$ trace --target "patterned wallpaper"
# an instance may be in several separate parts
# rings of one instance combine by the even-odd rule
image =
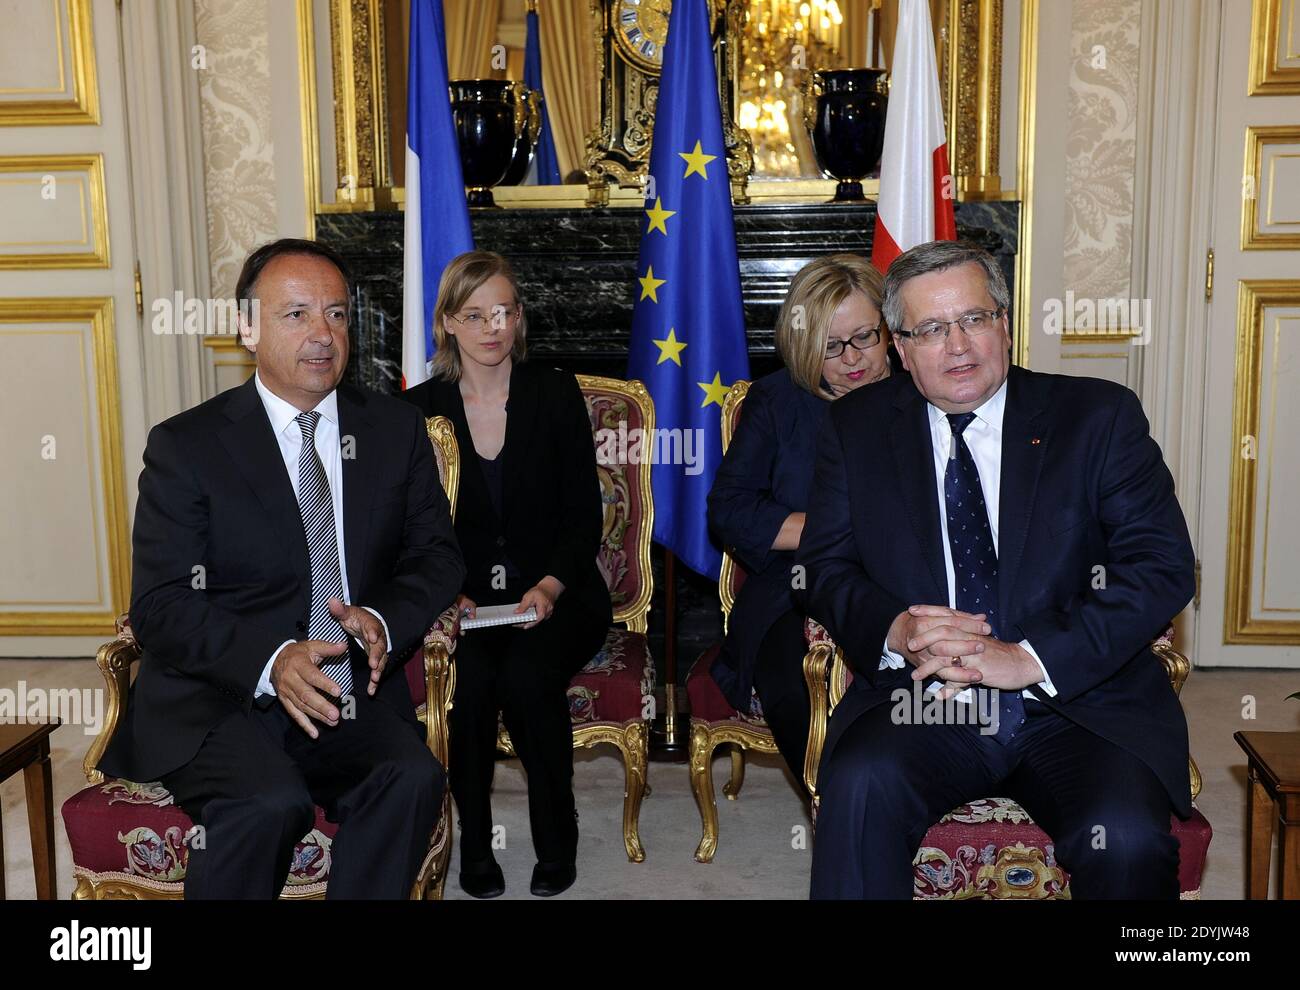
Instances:
[[[219,299],[232,297],[243,258],[254,246],[273,238],[276,232],[275,183],[273,171],[274,146],[271,130],[271,85],[268,47],[269,21],[266,0],[194,0],[198,43],[205,49],[206,68],[199,69],[209,247],[212,271],[212,294]]]
[[[1130,293],[1139,68],[1140,0],[1074,0],[1072,18],[1072,47],[1066,163],[1065,246],[1064,270],[1065,286],[1078,297],[1095,299],[1128,298]]]

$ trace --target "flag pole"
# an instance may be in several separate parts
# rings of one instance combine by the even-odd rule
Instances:
[[[665,619],[664,668],[664,707],[651,725],[651,759],[662,762],[684,762],[688,757],[689,724],[679,716],[677,702],[677,612],[676,589],[676,558],[674,552],[664,547]]]

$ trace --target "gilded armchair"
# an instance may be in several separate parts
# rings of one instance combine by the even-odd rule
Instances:
[[[1069,874],[1055,861],[1053,841],[1015,801],[1002,797],[987,797],[956,807],[928,830],[914,859],[914,899],[1069,899]],[[824,628],[810,618],[805,631],[810,646],[803,665],[811,700],[812,724],[803,777],[812,797],[814,824],[820,800],[816,784],[829,718],[847,689],[852,676],[844,657]],[[1171,815],[1171,831],[1180,844],[1179,886],[1181,899],[1199,899],[1201,878],[1213,829],[1196,808],[1186,822]],[[1188,658],[1174,648],[1172,626],[1151,646],[1178,694],[1191,670]],[[1189,754],[1191,795],[1194,800],[1201,790],[1201,774]]]
[[[106,777],[97,767],[126,709],[131,669],[142,654],[125,614],[117,619],[117,636],[99,649],[96,660],[106,685],[105,718],[82,763],[88,785],[65,801],[62,812],[72,852],[76,899],[181,899],[189,848],[197,833],[191,821],[160,782],[141,783]],[[427,631],[422,649],[422,663],[413,658],[403,667],[431,750],[445,767],[447,763],[447,717],[454,689],[454,671],[450,659],[456,643],[442,631],[452,607]],[[332,841],[337,829],[318,807],[313,827],[296,845],[281,899],[323,898],[328,882]],[[443,808],[410,896],[414,899],[441,899],[451,850],[450,797],[444,793]],[[441,416],[426,423],[442,481],[454,510],[459,469],[458,454],[450,422]]]

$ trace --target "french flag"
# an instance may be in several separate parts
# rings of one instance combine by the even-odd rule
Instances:
[[[918,244],[934,240],[956,240],[953,198],[956,190],[951,178],[928,0],[901,0],[880,172],[878,207],[872,247],[872,262],[883,275],[897,256]]]
[[[440,278],[449,260],[474,247],[449,92],[442,0],[412,0],[408,67],[408,113],[405,161],[405,215],[402,373],[404,389],[426,381],[434,348],[432,320]]]

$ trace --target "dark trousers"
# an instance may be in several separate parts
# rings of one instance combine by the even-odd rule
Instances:
[[[294,846],[313,827],[315,804],[340,826],[328,851],[331,858],[327,894],[330,899],[408,898],[440,812],[445,783],[444,772],[415,726],[362,690],[356,697],[354,718],[341,720],[336,728],[316,722],[320,735],[313,741],[286,713],[279,702],[231,715],[212,728],[192,762],[164,776],[163,783],[202,831],[202,842],[191,842],[185,886],[185,898],[274,898],[279,894],[289,872]]]
[[[495,765],[498,716],[499,712],[526,773],[532,838],[536,859],[551,866],[575,862],[578,834],[572,782],[573,771],[572,732],[567,694],[570,679],[597,653],[608,631],[607,627],[561,596],[551,617],[532,629],[505,626],[467,631],[457,644],[455,702],[449,717],[449,779],[460,820],[462,867],[482,862],[491,856],[492,826],[490,795]]]
[[[811,716],[810,700],[803,674],[803,661],[808,648],[804,634],[804,615],[789,610],[774,622],[762,640],[756,660],[754,685],[762,706],[764,718],[772,732],[779,751],[803,789],[803,770]]]
[[[913,859],[929,827],[955,807],[973,799],[995,795],[1016,799],[1054,841],[1057,862],[1070,873],[1070,891],[1076,899],[1177,899],[1178,844],[1170,832],[1171,801],[1155,774],[1140,759],[1033,701],[1026,701],[1027,724],[1005,748],[974,725],[902,725],[891,722],[892,703],[883,703],[857,716],[820,769],[818,787],[821,797],[813,859],[811,897],[911,899],[913,892]]]

